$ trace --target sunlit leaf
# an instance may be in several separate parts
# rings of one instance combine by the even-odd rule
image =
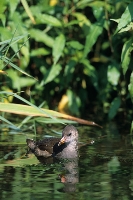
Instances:
[[[36,56],[45,55],[49,55],[50,54],[50,50],[48,50],[44,48],[39,48],[31,51],[31,56],[34,56],[32,57]]]
[[[56,37],[53,47],[53,52],[52,53],[54,61],[54,65],[57,63],[60,57],[61,56],[65,46],[65,36],[62,34],[60,35],[57,37]]]
[[[50,114],[49,110],[44,109],[46,110],[44,110],[40,108],[28,101],[22,97],[16,94],[16,93],[1,91],[0,94],[4,95],[13,96],[25,103],[31,106],[31,108],[34,108],[35,112],[38,112],[43,114],[43,116],[50,117],[58,121],[58,119],[57,119],[52,115]],[[1,107],[0,108],[1,111],[2,107],[4,106],[5,106],[7,110],[8,110],[8,107],[12,109],[16,108],[15,109],[17,108],[11,105],[14,105],[12,104],[3,104],[3,106]],[[32,116],[32,115],[28,110],[27,111],[28,111],[26,115]],[[19,111],[20,110],[15,110],[16,115],[17,113],[20,114]],[[26,112],[26,110],[23,110],[22,112],[25,116],[24,112],[25,114]],[[7,112],[11,112],[9,111],[7,111]],[[35,115],[33,115],[33,116],[37,116]],[[18,106],[17,103],[16,105]]]
[[[58,27],[62,26],[62,23],[56,18],[50,15],[46,14],[39,14],[37,15],[38,21],[39,22],[43,23],[53,26]]]
[[[133,30],[133,23],[131,22],[130,24],[120,30],[119,33],[126,32],[132,30]]]
[[[45,44],[49,47],[53,47],[54,41],[54,39],[42,31],[38,29],[30,29],[30,31],[29,32],[31,37],[35,39],[35,41],[39,42],[43,42]]]
[[[118,26],[118,32],[120,30],[132,21],[133,17],[133,2],[131,2],[127,7],[125,11],[122,15],[119,21]]]
[[[94,122],[85,120],[80,118],[77,118],[73,116],[61,113],[51,110],[46,109],[42,109],[38,107],[37,107],[26,100],[25,99],[25,103],[28,103],[30,106],[20,104],[6,103],[0,103],[0,111],[12,113],[17,114],[31,116],[35,116],[50,117],[56,120],[60,123],[62,123],[63,122],[58,119],[55,117],[62,118],[69,120],[75,121],[79,123],[94,126],[100,126]],[[0,92],[2,94],[10,94],[11,96],[11,93],[7,92]],[[22,96],[20,99],[21,100],[23,100]],[[19,96],[17,95],[16,95],[17,98]],[[13,95],[15,96],[15,94]]]
[[[121,59],[123,71],[124,76],[128,68],[130,62],[131,56],[131,52],[133,49],[133,44],[132,46],[133,41],[132,37],[131,39],[124,43],[124,45],[122,49]]]
[[[77,41],[71,41],[66,43],[71,46],[73,48],[78,50],[82,50],[84,47],[82,44]]]
[[[128,89],[130,93],[132,101],[133,103],[133,73],[132,71],[130,78],[130,84],[128,85]]]
[[[87,54],[91,51],[92,47],[96,42],[99,35],[102,33],[103,27],[96,24],[93,24],[90,29],[90,31],[86,38],[85,46],[84,51],[84,58],[86,58]]]
[[[109,64],[107,74],[108,80],[112,85],[116,86],[118,83],[120,75],[120,73],[116,66],[110,65]]]
[[[11,14],[11,16],[14,12],[16,8],[19,3],[19,1],[17,0],[11,0],[13,1],[9,1],[10,8]]]

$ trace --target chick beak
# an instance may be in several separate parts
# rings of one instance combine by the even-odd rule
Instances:
[[[58,144],[58,146],[59,146],[65,143],[66,141],[65,137],[62,137]]]

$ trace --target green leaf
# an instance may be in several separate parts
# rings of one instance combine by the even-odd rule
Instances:
[[[31,51],[31,56],[36,56],[45,55],[49,55],[50,54],[50,50],[48,50],[44,48],[37,48],[39,49],[35,49]]]
[[[84,47],[82,44],[77,41],[71,41],[66,43],[71,46],[73,48],[78,50],[82,50]]]
[[[57,63],[60,57],[61,56],[65,46],[65,38],[63,34],[62,34],[57,37],[56,38],[53,46],[53,50],[52,53],[54,61],[54,65]]]
[[[108,117],[110,120],[114,118],[117,113],[118,110],[121,104],[121,100],[120,97],[116,97],[112,102],[110,106],[109,113],[108,112]]]
[[[78,12],[73,12],[75,13],[71,13],[71,15],[77,18],[79,25],[79,26],[83,27],[81,26],[86,25],[89,27],[91,24],[90,20],[84,15],[83,14]]]
[[[57,27],[61,27],[62,25],[62,23],[56,18],[50,15],[46,14],[38,14],[37,17],[37,22],[39,22],[53,26]]]
[[[73,20],[69,22],[64,24],[64,27],[67,27],[72,26],[76,24],[80,24],[80,21],[76,20]]]
[[[119,31],[133,20],[133,2],[129,4],[124,12],[121,17],[118,24],[118,31]]]
[[[96,24],[92,25],[91,26],[90,31],[86,38],[85,46],[84,51],[84,57],[85,59],[87,55],[91,50],[92,46],[95,44],[98,37],[102,32],[103,28],[103,27]]]
[[[118,83],[120,75],[120,71],[118,70],[116,66],[112,65],[109,65],[108,68],[107,74],[108,80],[112,85],[116,86]]]
[[[1,0],[0,3],[0,18],[3,26],[6,26],[5,25],[5,24],[7,21],[7,16],[5,15],[5,11],[7,6],[7,2],[5,0]],[[5,28],[5,27],[4,27],[4,28]]]
[[[132,71],[130,78],[130,84],[128,85],[128,89],[130,93],[132,102],[133,102],[133,73]]]
[[[10,60],[6,57],[3,58],[2,56],[2,60],[6,63],[7,63],[15,69],[24,74],[36,80],[35,78],[24,71],[20,68],[14,64],[10,62]]]
[[[130,56],[132,49],[133,51],[133,47],[132,42],[133,44],[133,38],[132,38],[126,42],[125,43],[122,49],[121,59],[123,71],[124,76],[127,70],[130,62],[131,56],[131,54]]]
[[[132,30],[133,30],[133,23],[132,22],[125,27],[120,30],[119,33],[126,32]]]
[[[13,1],[9,1],[10,8],[11,16],[13,14],[16,8],[19,3],[19,1],[17,0],[11,0]]]
[[[42,42],[49,47],[52,47],[54,43],[54,39],[53,38],[49,36],[45,33],[42,31],[38,29],[31,29],[29,32],[31,36],[31,37],[35,39],[35,41],[40,42]]]
[[[67,90],[68,102],[69,109],[70,109],[72,114],[77,115],[79,115],[79,107],[81,106],[81,102],[80,98],[73,93],[73,91],[69,90]]]
[[[44,78],[44,84],[46,84],[52,81],[55,77],[59,75],[62,68],[61,65],[57,64],[58,65],[53,65],[49,71],[48,69],[46,76]]]
[[[19,77],[17,73],[18,72],[12,69],[8,69],[10,70],[7,70],[7,73],[9,77],[10,77],[12,81],[12,85],[13,89],[18,89],[18,92],[21,88],[31,86],[37,82],[35,81],[37,80],[26,77]]]

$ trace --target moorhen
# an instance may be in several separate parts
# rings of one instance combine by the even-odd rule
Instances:
[[[43,140],[38,141],[36,142],[32,139],[27,139],[26,141],[28,146],[32,152],[33,153],[34,153],[36,157],[40,157],[47,158],[51,157],[62,158],[74,158],[78,157],[78,132],[76,128],[72,125],[67,125],[62,132],[62,137],[61,139],[57,138],[46,138]]]

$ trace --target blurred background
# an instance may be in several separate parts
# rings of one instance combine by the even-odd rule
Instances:
[[[0,87],[2,91],[20,92],[20,96],[30,101],[38,106],[43,102],[44,106],[42,107],[85,118],[93,116],[103,120],[115,118],[117,115],[117,120],[132,120],[133,75],[132,72],[132,41],[133,25],[132,21],[133,17],[133,1],[109,0],[100,1],[86,0],[64,0],[16,0],[10,1],[0,0],[0,34],[1,46],[0,53],[1,57],[0,64]],[[3,102],[12,102],[19,103],[19,101],[10,96]],[[24,38],[17,40],[17,36],[21,36]],[[8,62],[4,60],[4,56],[10,60]]]

